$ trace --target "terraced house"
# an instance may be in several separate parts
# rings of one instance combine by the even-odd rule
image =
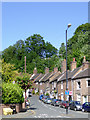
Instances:
[[[66,88],[66,60],[62,61],[61,73],[59,70],[58,72],[58,68],[54,68],[54,71],[50,72],[49,73],[49,68],[45,68],[45,74],[40,74],[42,73],[38,74],[38,73],[34,71],[34,73],[31,77],[34,81],[34,83],[35,89],[39,91],[39,94],[44,94],[49,93],[50,97],[53,97],[58,98],[62,100],[72,100],[81,101],[81,103],[83,103],[87,101],[89,101],[90,103],[90,63],[87,61],[86,60],[85,55],[83,61],[83,62],[81,66],[77,68],[76,65],[77,67],[77,62],[76,62],[74,57],[73,60],[70,64],[71,68],[71,69],[67,71],[68,73],[68,85],[69,95],[66,96],[65,94]]]

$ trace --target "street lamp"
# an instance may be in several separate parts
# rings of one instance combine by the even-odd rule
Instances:
[[[68,91],[68,79],[67,66],[67,32],[68,28],[72,25],[70,24],[68,24],[66,31],[66,91]],[[66,114],[68,114],[68,107],[66,107]]]

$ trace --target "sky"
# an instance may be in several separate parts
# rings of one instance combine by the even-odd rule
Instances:
[[[65,32],[69,23],[71,23],[72,26],[68,29],[68,35],[67,37],[68,39],[72,37],[73,36],[75,31],[78,26],[84,24],[88,22],[88,2],[3,2],[2,5],[2,45],[1,49],[2,51],[7,48],[11,45],[15,44],[17,40],[24,40],[34,34],[40,34],[47,43],[47,41],[49,42],[55,47],[58,49],[60,48],[61,44],[62,43],[64,42],[65,44]]]

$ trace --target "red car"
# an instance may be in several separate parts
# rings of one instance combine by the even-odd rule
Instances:
[[[67,108],[65,107],[69,107],[69,102],[67,101],[63,101],[60,103],[60,107]]]

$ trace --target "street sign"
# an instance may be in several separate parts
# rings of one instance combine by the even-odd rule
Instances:
[[[69,95],[69,91],[67,89],[65,92],[65,95]]]
[[[72,91],[69,91],[69,95],[72,95]]]

